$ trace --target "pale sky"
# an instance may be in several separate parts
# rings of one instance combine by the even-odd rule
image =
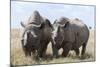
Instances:
[[[54,21],[54,20],[59,18],[63,16],[69,18],[78,18],[82,20],[87,26],[92,26],[90,27],[94,28],[96,22],[95,21],[95,8],[94,6],[90,6],[76,5],[62,4],[45,3],[28,2],[13,1],[11,1],[11,28],[17,28],[21,27],[20,22],[23,21],[25,22],[33,12],[35,10],[39,11],[39,13],[43,16],[48,18],[51,22],[52,24]]]

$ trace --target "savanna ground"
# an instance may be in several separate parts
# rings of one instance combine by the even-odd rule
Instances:
[[[80,57],[78,57],[76,56],[74,51],[70,51],[68,55],[69,56],[64,58],[60,57],[56,59],[57,58],[52,58],[52,52],[51,43],[49,43],[46,53],[47,55],[44,61],[44,59],[43,59],[39,61],[37,61],[35,56],[34,55],[31,57],[25,57],[22,49],[21,42],[21,30],[19,29],[11,29],[11,49],[10,47],[11,51],[11,56],[10,57],[11,61],[11,65],[30,65],[45,64],[60,63],[65,63],[78,62],[93,61],[95,61],[95,36],[94,32],[96,32],[94,30],[90,30],[90,34],[87,46],[85,56],[84,54],[84,59],[83,59]],[[62,53],[62,49],[60,49],[59,52],[60,55]],[[81,52],[81,48],[80,46],[80,50]]]

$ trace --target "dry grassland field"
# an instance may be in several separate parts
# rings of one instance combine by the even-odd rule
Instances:
[[[25,58],[24,53],[22,49],[21,40],[21,34],[22,30],[18,29],[11,29],[11,46],[10,50],[11,48],[11,53],[10,57],[11,61],[11,65],[30,65],[45,64],[50,64],[54,63],[52,64],[57,63],[66,63],[79,62],[94,61],[95,61],[95,32],[94,34],[95,30],[90,30],[90,34],[86,50],[85,57],[84,59],[81,58],[76,56],[74,51],[70,51],[67,57],[63,58],[62,57],[55,59],[57,58],[52,58],[52,47],[51,49],[52,46],[50,42],[49,44],[46,52],[47,56],[45,59],[46,60],[43,60],[37,61],[34,56],[34,55],[31,57],[26,57]],[[62,53],[62,49],[60,49],[59,52],[60,55]],[[81,46],[80,49],[81,51]]]

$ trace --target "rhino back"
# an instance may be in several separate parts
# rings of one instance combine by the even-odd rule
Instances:
[[[79,47],[80,46],[84,43],[88,41],[89,35],[89,31],[86,25],[80,20],[73,19],[75,20],[70,20],[68,27],[67,26],[64,30],[65,34],[64,32],[64,41],[67,41],[73,43],[77,42],[77,46]]]
[[[72,30],[77,38],[80,45],[83,44],[83,43],[88,41],[89,35],[89,31],[86,25],[80,20],[73,20],[71,23]]]

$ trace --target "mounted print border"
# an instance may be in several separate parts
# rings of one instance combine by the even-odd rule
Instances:
[[[11,0],[10,3],[10,44],[10,65],[13,66],[30,66],[34,65],[51,64],[73,63],[86,62],[93,62],[95,61],[96,49],[96,7],[95,5],[74,4],[62,3],[45,2],[29,1],[23,1]],[[82,44],[84,43],[85,45]]]

